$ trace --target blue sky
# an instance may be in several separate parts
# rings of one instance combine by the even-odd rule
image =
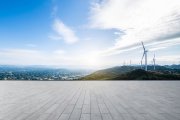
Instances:
[[[156,60],[158,64],[179,64],[180,58],[180,3],[176,0],[159,0],[158,2],[155,0],[134,0],[133,2],[129,0],[82,0],[1,0],[0,3],[0,64],[21,65],[56,65],[61,67],[80,68],[101,68],[125,64],[129,64],[130,60],[134,64],[139,64],[143,53],[141,43],[143,41],[148,50],[148,62],[150,65],[154,54],[156,54]]]

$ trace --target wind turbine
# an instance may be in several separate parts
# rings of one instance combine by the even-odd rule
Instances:
[[[154,70],[155,70],[156,60],[155,62],[156,58],[155,60],[155,55],[154,53],[153,62],[154,66]]]
[[[145,71],[147,71],[147,52],[149,51],[146,50],[144,45],[143,42],[141,42],[143,47],[144,53],[143,51],[143,55],[141,61],[141,69],[142,67],[142,61],[145,56]]]

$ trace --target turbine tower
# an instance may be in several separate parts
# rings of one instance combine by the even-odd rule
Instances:
[[[141,69],[142,67],[142,61],[145,56],[145,71],[147,71],[147,52],[149,51],[146,50],[144,45],[143,42],[141,42],[143,47],[144,53],[143,51],[143,55],[141,61]]]
[[[156,64],[155,59],[156,61],[155,57],[155,53],[153,59],[154,69],[155,71],[155,66]]]

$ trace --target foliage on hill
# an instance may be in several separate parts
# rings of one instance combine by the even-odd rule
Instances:
[[[125,66],[119,67],[120,66],[101,70],[95,72],[82,78],[82,79],[89,80],[108,80],[108,79],[117,77],[121,74],[129,72],[136,69],[135,67],[131,66]]]
[[[114,80],[180,80],[180,75],[167,73],[159,72],[149,71],[145,71],[141,69],[136,69],[138,70],[134,70],[130,72],[117,76],[119,77],[111,78]]]
[[[149,70],[150,71],[145,71],[141,69],[138,69],[141,67],[135,66],[122,66],[120,67],[115,67],[107,69],[97,71],[93,73],[82,78],[80,79],[89,80],[180,80],[180,77],[179,70],[175,71],[174,69],[170,69],[162,66],[157,66],[157,70],[155,71],[151,71],[153,70],[153,66],[148,66]]]

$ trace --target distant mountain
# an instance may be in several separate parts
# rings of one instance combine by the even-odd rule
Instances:
[[[178,65],[172,64],[174,65],[165,65],[166,68],[175,69],[180,69],[180,64]]]
[[[141,69],[140,70],[140,66],[117,66],[119,67],[115,67],[101,70],[95,72],[91,74],[81,78],[81,79],[88,80],[158,80],[165,80],[170,79],[168,80],[176,79],[180,80],[180,70],[178,69],[171,69],[164,66],[156,66],[156,71],[152,71],[154,70],[154,67],[152,66],[148,66],[148,70],[147,72]]]
[[[137,80],[135,79],[142,80],[157,80],[155,79],[162,80],[176,80],[174,79],[180,80],[179,75],[180,77],[180,68],[179,70],[180,65],[168,65],[162,66],[156,65],[156,69],[154,72],[154,66],[149,64],[148,68],[148,72],[145,71],[141,69],[141,66],[118,66],[106,69],[100,70],[93,72],[91,71],[93,70],[77,69],[72,69],[56,68],[45,66],[18,66],[0,65],[0,80]]]

